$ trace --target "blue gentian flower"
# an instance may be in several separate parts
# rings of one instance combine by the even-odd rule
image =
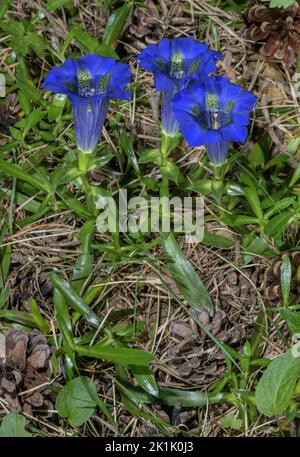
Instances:
[[[173,103],[173,107],[180,129],[189,145],[192,147],[203,145],[206,147],[210,160],[215,164],[220,164],[225,161],[229,148],[230,142],[234,141],[239,142],[245,141],[247,134],[250,116],[257,98],[248,91],[244,90],[238,85],[230,82],[228,78],[219,76],[214,76],[200,81],[195,82],[189,87],[178,93],[174,98]]]
[[[139,63],[144,69],[154,73],[155,89],[162,92],[162,112],[161,119],[163,132],[169,136],[175,136],[179,129],[175,116],[172,109],[172,100],[175,94],[180,90],[186,87],[191,81],[200,77],[205,77],[215,70],[216,66],[216,61],[221,58],[221,53],[209,50],[208,46],[192,38],[180,38],[170,39],[164,38],[156,45],[150,45],[141,52],[138,58]]]
[[[111,98],[123,99],[127,100],[130,99],[130,93],[123,88],[129,83],[131,78],[129,65],[116,62],[115,59],[101,56],[97,54],[90,54],[79,58],[77,61],[68,58],[61,67],[53,67],[45,79],[43,87],[56,93],[63,94],[68,96],[72,104],[74,112],[74,124],[76,136],[76,140],[79,150],[87,154],[91,153],[95,148],[100,137],[103,125],[109,104]]]

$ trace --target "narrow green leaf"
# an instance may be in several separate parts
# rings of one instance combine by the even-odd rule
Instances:
[[[264,253],[269,247],[269,243],[268,242],[265,238],[257,236],[256,235],[249,244],[246,243],[244,238],[244,243],[243,247],[245,252],[243,252],[243,256],[245,264],[246,264],[250,263],[255,255],[259,255]]]
[[[0,309],[4,308],[7,301],[9,297],[10,291],[9,289],[6,289],[0,292]]]
[[[29,45],[26,35],[25,37],[21,36],[15,36],[10,40],[10,44],[17,57],[24,57],[28,54],[29,50]],[[14,129],[11,127],[10,132]]]
[[[264,310],[260,311],[257,317],[254,322],[253,329],[250,341],[251,351],[251,356],[254,357],[259,357],[261,353],[262,348],[262,344],[264,341],[267,329],[267,325],[266,316]]]
[[[164,165],[160,167],[160,171],[162,175],[163,176],[176,183],[177,185],[181,174],[180,171],[179,167],[173,162],[169,161],[167,161]]]
[[[46,322],[42,315],[36,302],[34,298],[31,298],[30,302],[29,303],[30,308],[33,318],[35,321],[41,333],[46,334],[48,330],[48,327]]]
[[[266,212],[264,216],[266,220],[273,216],[275,214],[279,213],[283,210],[287,208],[292,205],[295,201],[296,200],[295,197],[286,197],[288,198],[284,198],[274,204],[274,202],[272,202],[272,207],[267,211]]]
[[[20,21],[15,21],[11,19],[8,21],[2,21],[0,25],[0,27],[6,34],[10,34],[21,38],[23,35],[25,30],[24,27],[23,23]]]
[[[201,243],[207,246],[212,246],[223,249],[228,249],[233,248],[235,244],[234,241],[233,241],[226,237],[218,234],[212,233],[206,230],[204,230],[204,235],[203,239]]]
[[[47,48],[47,43],[44,39],[44,38],[34,31],[31,31],[27,32],[27,37],[29,44],[31,48],[36,54],[41,59],[45,58],[45,51]]]
[[[93,264],[94,258],[92,246],[95,230],[95,220],[93,219],[86,222],[85,223],[80,230],[78,236],[81,242],[81,253],[77,259],[75,265],[73,273],[72,284],[73,289],[79,294],[82,286],[93,270]]]
[[[289,298],[291,286],[292,274],[292,267],[291,263],[290,258],[287,254],[283,255],[283,256],[281,268],[281,290],[283,299],[283,303],[286,308],[289,304]]]
[[[264,229],[266,233],[272,236],[275,236],[280,235],[284,232],[285,228],[292,216],[292,212],[287,211],[283,213],[275,216],[273,218],[269,220]]]
[[[50,123],[54,121],[55,120],[59,120],[62,114],[67,100],[67,96],[63,94],[55,94],[52,99],[52,101],[49,107],[47,116]]]
[[[150,369],[148,366],[130,366],[130,368],[139,384],[143,389],[151,395],[155,397],[158,397],[159,391],[155,378]]]
[[[286,308],[281,311],[281,314],[283,318],[286,322],[291,333],[292,334],[300,333],[300,312],[295,312],[291,310]]]
[[[76,312],[77,312],[81,315],[94,327],[98,328],[100,324],[100,320],[98,317],[84,301],[72,288],[69,283],[62,278],[55,274],[51,274],[50,276],[53,284],[59,291],[64,297],[68,304],[70,304]]]
[[[212,311],[213,305],[211,299],[206,289],[199,276],[195,271],[190,263],[182,251],[173,234],[171,232],[162,236],[162,242],[165,252],[170,260],[168,264],[168,267],[178,288],[188,303],[196,309],[205,308]]]
[[[37,201],[28,196],[23,194],[19,192],[15,192],[15,203],[20,206],[24,207],[27,210],[32,213],[36,213],[39,210],[40,206],[40,202]],[[12,195],[12,191],[11,189],[7,189],[2,187],[1,189],[0,187],[0,197],[4,196],[5,195],[10,196]]]
[[[127,156],[130,162],[136,173],[139,173],[139,167],[137,159],[135,153],[133,145],[133,141],[131,140],[127,134],[124,129],[121,129],[118,136],[119,136],[120,147],[121,147]]]
[[[109,421],[114,428],[116,426],[115,422],[106,405],[104,402],[98,395],[94,384],[90,382],[89,378],[85,377],[81,377],[81,379],[87,391],[90,395],[96,406],[98,406]]]
[[[244,215],[234,215],[232,216],[226,216],[222,218],[222,222],[227,225],[234,226],[250,225],[259,223],[259,220],[256,218]]]
[[[36,326],[36,323],[32,315],[29,313],[21,311],[9,310],[0,310],[0,317],[9,321],[33,328],[37,327]]]
[[[70,168],[66,169],[62,167],[57,167],[53,176],[52,181],[53,186],[56,187],[67,183],[76,182],[77,178],[82,176],[82,172],[75,167]]]
[[[262,221],[264,217],[262,211],[261,206],[257,192],[255,188],[251,186],[250,188],[249,186],[243,188],[244,192],[245,195],[251,208],[258,219],[260,221]]]
[[[215,404],[230,400],[230,394],[225,394],[221,393],[215,394],[211,394],[206,392],[194,391],[190,391],[166,387],[160,387],[158,399],[140,388],[131,386],[122,382],[116,381],[121,391],[136,404],[138,405],[143,403],[148,404],[160,402],[168,406],[174,407],[177,403],[184,407],[205,407],[210,404]]]
[[[146,352],[138,350],[126,348],[102,347],[98,345],[90,346],[84,346],[74,345],[73,347],[76,352],[81,356],[89,357],[104,360],[120,363],[128,365],[148,365],[149,362],[154,359],[153,354]]]
[[[83,218],[83,219],[90,218],[91,215],[90,214],[84,206],[77,200],[73,198],[63,196],[62,199],[67,208],[71,209],[74,213]]]
[[[25,139],[27,135],[34,126],[46,115],[46,111],[43,111],[41,107],[39,108],[34,110],[26,117],[28,118],[23,119],[16,124],[14,125],[17,127],[21,129],[22,129],[22,138]]]
[[[161,154],[159,149],[144,149],[141,154],[138,160],[138,163],[141,164],[154,163],[158,165],[161,165]]]
[[[27,102],[30,107],[30,102],[32,101],[40,105],[44,105],[45,103],[42,97],[41,92],[36,88],[35,84],[31,78],[30,74],[27,67],[24,59],[20,57],[16,71],[16,82]],[[28,113],[29,114],[30,110]]]
[[[208,179],[199,179],[199,180],[192,182],[194,183],[189,183],[187,187],[187,190],[193,191],[204,195],[208,195],[212,190],[212,180]]]
[[[299,162],[296,167],[293,175],[289,184],[289,187],[293,187],[300,178],[300,162]]]
[[[71,320],[68,309],[64,297],[59,290],[55,288],[54,290],[53,299],[56,316],[57,323],[63,338],[63,348],[66,355],[66,359],[67,363],[65,364],[66,376],[68,380],[72,379],[76,371],[78,372],[76,361],[75,354],[73,350],[73,340],[72,325]]]
[[[110,46],[115,44],[121,35],[127,18],[132,8],[131,3],[124,3],[124,5],[119,8],[115,10],[109,18],[104,31],[103,36],[103,42]]]
[[[84,46],[88,52],[92,53],[96,52],[106,57],[112,57],[117,59],[119,58],[115,51],[106,43],[101,44],[93,37],[88,34],[88,33],[78,26],[76,26],[71,30],[72,36],[76,38],[80,44]]]
[[[9,176],[11,176],[26,182],[30,184],[36,188],[40,190],[41,189],[48,193],[51,192],[51,189],[48,182],[43,181],[34,176],[31,175],[26,172],[19,166],[0,159],[0,170],[4,173]]]
[[[66,339],[71,342],[72,342],[72,324],[70,314],[63,295],[59,290],[55,288],[54,290],[53,299],[57,320],[60,327],[60,324],[62,328],[61,331],[63,328],[63,333],[66,333],[70,336]]]
[[[69,3],[70,0],[48,0],[48,1],[45,6],[48,11],[52,12],[59,8],[60,8]]]
[[[0,259],[0,284],[4,285],[5,282],[8,276],[10,269],[12,250],[12,246],[9,244],[0,249],[1,256]]]
[[[262,149],[259,143],[255,143],[252,148],[249,154],[248,155],[248,159],[251,164],[256,168],[260,166],[261,167],[263,166],[264,162],[264,154]]]
[[[12,4],[12,0],[2,0],[0,7],[0,21],[2,20],[5,14],[8,10],[11,4]]]

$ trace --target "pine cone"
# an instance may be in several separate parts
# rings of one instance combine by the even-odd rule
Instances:
[[[252,0],[244,15],[247,26],[246,37],[252,41],[264,43],[260,50],[261,54],[267,58],[274,58],[285,63],[290,68],[294,66],[296,62],[298,53],[300,46],[300,1],[298,0],[294,5],[287,8],[270,8],[258,0]]]
[[[9,133],[8,127],[16,122],[15,118],[14,120],[14,115],[18,112],[19,108],[16,97],[14,94],[10,94],[6,97],[5,101],[0,104],[0,133],[7,134]]]
[[[184,12],[184,2],[180,0],[159,0],[157,3],[151,0],[145,0],[145,7],[136,8],[131,24],[127,32],[127,37],[126,41],[128,45],[124,45],[127,51],[132,52],[132,47],[139,51],[143,49],[149,44],[156,44],[165,34],[169,37],[175,36],[179,31],[179,27],[181,33],[187,32],[189,35],[194,31],[190,29],[194,27],[194,25],[190,15]]]
[[[272,262],[269,268],[266,269],[263,275],[262,288],[264,295],[266,299],[266,304],[269,306],[280,306],[282,301],[281,292],[280,282],[281,268],[281,260],[276,260]]]
[[[50,382],[50,367],[49,363],[50,353],[50,348],[47,343],[45,337],[36,331],[29,333],[24,333],[15,329],[12,329],[7,332],[4,342],[4,354],[0,353],[0,379],[0,396],[4,401],[7,407],[12,411],[18,412],[23,411],[32,416],[32,408],[49,415],[53,408],[53,403],[55,399],[55,393],[50,391],[44,384]],[[27,390],[27,393],[19,395]]]
[[[176,371],[181,378],[187,378],[191,381],[199,383],[216,381],[225,370],[224,361],[222,354],[218,353],[211,354],[211,341],[203,330],[199,332],[197,326],[192,320],[188,322],[176,320],[170,323],[170,330],[173,338],[180,341],[173,345],[169,346],[168,351],[169,360],[172,364],[172,368]],[[218,340],[231,345],[240,344],[245,338],[245,329],[239,324],[230,326],[226,312],[219,309],[211,317],[206,310],[196,313],[197,318]]]
[[[11,288],[11,293],[9,301],[13,309],[21,309],[27,311],[29,310],[28,302],[33,296],[39,304],[43,304],[52,299],[52,286],[48,275],[43,272],[39,274],[33,266],[29,265],[22,268],[19,265],[25,264],[26,254],[15,252],[13,252],[13,261],[12,263],[15,269],[9,276],[7,285]]]

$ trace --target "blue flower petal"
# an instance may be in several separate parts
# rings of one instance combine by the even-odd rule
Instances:
[[[236,126],[240,125],[242,126],[246,126],[249,124],[250,118],[250,112],[242,112],[240,113],[232,113],[231,116],[231,120]]]
[[[178,52],[182,53],[185,59],[196,59],[198,56],[203,54],[208,51],[208,46],[205,44],[198,41],[193,38],[187,37],[188,38],[177,38],[170,41],[171,50],[171,54]]]
[[[227,77],[215,77],[203,78],[195,82],[190,84],[189,87],[179,92],[174,98],[173,103],[173,107],[180,129],[190,146],[202,145],[206,145],[209,154],[212,161],[216,162],[223,161],[228,149],[228,144],[232,141],[245,141],[247,134],[247,127],[256,98],[253,94],[244,90],[239,86],[230,82]]]
[[[235,141],[238,142],[244,142],[247,136],[247,127],[234,124],[231,125],[226,127],[222,127],[220,130],[220,135],[223,140],[229,142]]]
[[[205,141],[206,142],[202,144],[209,144],[216,143],[220,141],[222,141],[222,136],[219,128],[219,130],[208,129],[206,134]]]
[[[157,57],[164,59],[167,63],[171,57],[171,43],[173,41],[168,39],[168,38],[164,38],[156,45],[157,51]]]
[[[112,81],[114,80],[117,84],[124,87],[125,86],[130,83],[131,79],[131,73],[130,68],[128,64],[120,63],[116,62],[114,66],[112,67],[110,71],[112,72]]]
[[[86,103],[86,99],[100,100],[105,96],[112,98],[123,98],[128,99],[130,94],[122,89],[130,82],[131,75],[129,65],[117,62],[112,58],[108,58],[95,54],[89,54],[78,59],[76,62],[69,58],[62,66],[53,68],[46,77],[43,87],[56,93],[62,93],[68,95],[72,103],[78,106]],[[102,91],[98,88],[102,83],[101,87]]]
[[[141,52],[137,59],[139,63],[144,69],[153,73],[155,80],[155,86],[157,90],[162,91],[170,90],[174,88],[180,89],[186,87],[189,81],[200,76],[206,76],[216,69],[216,61],[222,56],[218,52],[209,50],[206,44],[204,44],[192,38],[179,38],[171,39],[164,38],[156,45],[151,44]]]
[[[189,88],[181,91],[174,97],[173,102],[173,108],[175,112],[184,111],[182,112],[193,114],[196,108],[200,109],[205,106],[205,92],[199,81]]]
[[[160,53],[158,46],[158,45],[151,44],[153,45],[150,45],[141,52],[137,60],[140,66],[141,66],[146,70],[154,73],[155,71],[159,71],[160,67],[159,66],[159,62],[163,61],[166,65],[169,59],[168,55],[167,58],[164,57],[165,53]]]
[[[159,71],[154,74],[155,87],[157,91],[168,91],[173,89],[176,88],[176,82],[172,79],[162,72]]]
[[[113,99],[128,100],[128,102],[131,98],[131,92],[126,90],[120,89],[122,88],[115,87],[113,91],[110,93],[109,94],[109,98]]]
[[[77,72],[81,70],[85,70],[89,72],[91,79],[97,78],[99,75],[103,75],[111,71],[116,64],[116,60],[114,58],[110,58],[104,57],[98,54],[89,54],[84,56],[77,59],[76,64],[76,68]]]
[[[250,112],[252,111],[257,99],[255,95],[247,91],[243,90],[242,90],[233,107],[232,113],[235,114],[241,113]]]
[[[183,122],[179,122],[178,117],[177,117],[180,127],[180,129],[185,139],[189,145],[191,147],[195,147],[197,146],[204,145],[207,138],[208,131],[205,129],[200,127],[198,123],[193,119],[188,119]]]
[[[111,71],[111,77],[108,83],[107,88],[107,96],[110,98],[117,98],[129,100],[131,96],[130,92],[124,89],[130,82],[131,78],[131,74],[129,65],[120,63],[116,63]]]
[[[46,90],[49,90],[55,93],[59,93],[68,95],[72,90],[76,91],[77,85],[76,69],[75,62],[71,59],[67,59],[64,64],[59,67],[55,66],[51,70],[46,77],[42,87]]]
[[[196,72],[197,75],[201,77],[209,74],[215,71],[216,69],[216,62],[222,58],[222,54],[218,52],[214,51],[208,51],[203,57],[201,63],[201,64]]]
[[[101,56],[97,54],[90,54],[79,58],[76,62],[69,58],[61,67],[54,67],[45,78],[44,87],[47,90],[51,90],[56,93],[66,94],[69,98],[73,106],[74,114],[74,123],[77,145],[82,150],[90,152],[95,148],[100,136],[105,117],[109,104],[109,99],[113,98],[130,99],[130,92],[124,89],[130,81],[130,70],[129,65],[123,64],[118,62],[114,59]]]
[[[227,77],[221,76],[216,76],[213,81],[211,79],[212,84],[217,88],[218,95],[222,97],[225,103],[236,97],[238,97],[242,90],[242,88],[237,84],[231,82]]]

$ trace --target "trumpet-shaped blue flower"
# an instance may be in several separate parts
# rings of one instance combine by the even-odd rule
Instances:
[[[173,103],[173,107],[180,129],[188,143],[191,147],[204,145],[206,148],[211,161],[215,164],[220,164],[225,161],[229,148],[230,142],[234,141],[239,142],[243,142],[246,138],[250,116],[257,98],[251,93],[243,89],[238,85],[230,82],[228,78],[216,76],[205,79],[194,83],[189,87],[178,93],[174,98]]]
[[[97,54],[90,54],[80,58],[75,61],[69,58],[59,67],[53,67],[45,79],[43,87],[56,93],[64,94],[68,96],[73,106],[74,114],[74,124],[78,148],[85,153],[91,153],[95,148],[100,137],[105,118],[109,105],[109,100],[113,98],[129,100],[131,93],[123,89],[130,81],[130,70],[127,64],[118,63],[115,59],[101,56]]]
[[[216,61],[222,57],[219,52],[209,50],[207,45],[200,42],[192,38],[180,38],[170,39],[164,38],[156,45],[150,45],[141,52],[137,60],[143,68],[153,73],[155,81],[155,86],[158,91],[168,91],[172,89],[178,90],[184,88],[190,80],[208,75],[216,69]]]
[[[169,136],[174,136],[179,130],[177,121],[172,108],[172,100],[175,94],[180,90],[186,87],[193,80],[206,76],[215,70],[216,66],[216,61],[221,58],[221,54],[215,51],[208,50],[208,46],[192,38],[180,38],[170,39],[164,38],[156,45],[150,45],[139,54],[138,61],[141,66],[154,74],[155,89],[162,92],[162,110],[161,119],[163,132]]]

